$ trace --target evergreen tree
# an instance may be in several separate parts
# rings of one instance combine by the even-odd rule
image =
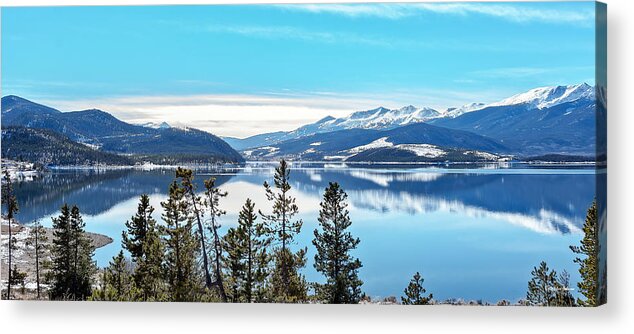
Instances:
[[[531,273],[532,277],[528,283],[527,300],[528,304],[534,306],[551,306],[556,303],[556,292],[558,291],[557,280],[557,274],[554,270],[550,270],[547,265],[546,262],[542,261],[539,267],[534,267]]]
[[[404,291],[406,297],[401,297],[401,301],[403,305],[428,305],[433,298],[433,294],[429,294],[428,296],[424,296],[426,290],[423,286],[424,279],[422,277],[419,272],[416,272],[407,287]]]
[[[160,300],[162,295],[163,275],[162,261],[163,257],[163,246],[159,227],[156,221],[152,216],[154,209],[150,204],[148,195],[145,194],[141,196],[138,206],[137,212],[130,220],[126,222],[127,231],[123,232],[122,247],[130,252],[132,260],[136,265],[133,275],[134,282],[140,295],[138,296],[142,301],[155,300]]]
[[[46,231],[39,221],[35,221],[32,228],[30,229],[28,238],[26,242],[27,246],[33,247],[32,250],[32,254],[35,259],[36,288],[37,293],[37,297],[39,300],[41,296],[40,279],[40,275],[42,268],[48,265],[47,259],[47,252],[48,248],[46,244],[48,242],[48,238],[46,235]]]
[[[555,295],[555,300],[553,306],[575,306],[575,300],[571,292],[570,285],[570,275],[565,269],[556,277],[555,288],[556,288]]]
[[[277,302],[285,302],[304,301],[307,297],[306,293],[307,287],[305,280],[299,271],[306,263],[306,248],[294,253],[287,247],[293,242],[294,236],[299,233],[303,224],[301,220],[293,221],[293,217],[298,213],[299,209],[296,203],[296,199],[290,195],[291,186],[289,182],[290,168],[285,160],[281,160],[279,166],[275,168],[274,181],[274,189],[265,181],[264,186],[268,200],[273,203],[272,213],[267,215],[260,212],[268,232],[276,242],[274,253],[274,268],[271,278],[273,296]]]
[[[51,291],[51,299],[60,299],[83,300],[91,295],[92,277],[95,272],[96,268],[92,258],[94,251],[94,247],[91,241],[86,235],[84,229],[85,225],[77,206],[73,206],[71,210],[66,203],[61,209],[60,216],[53,218],[54,237],[53,241],[52,256],[53,285]]]
[[[72,277],[71,265],[72,261],[71,239],[72,239],[70,224],[70,209],[66,203],[61,209],[60,215],[56,218],[52,218],[54,231],[53,233],[52,250],[51,248],[53,283],[51,290],[51,299],[68,299],[70,294]]]
[[[585,258],[576,257],[574,262],[580,265],[579,272],[581,276],[581,280],[577,285],[579,291],[585,298],[585,300],[577,299],[577,303],[581,306],[598,306],[597,294],[599,286],[598,274],[599,264],[599,255],[600,247],[598,237],[598,224],[596,199],[587,212],[586,218],[583,227],[584,237],[581,241],[581,246],[569,246],[574,253],[583,255]]]
[[[163,260],[165,247],[162,241],[161,230],[154,219],[148,219],[148,228],[146,236],[143,242],[144,256],[137,260],[135,269],[133,274],[140,300],[145,301],[160,301],[165,299],[165,290]]]
[[[106,269],[109,279],[108,283],[112,286],[113,296],[113,301],[128,301],[132,299],[133,285],[131,268],[130,263],[126,260],[122,251],[120,251],[118,255],[113,258]]]
[[[230,228],[223,238],[225,255],[223,258],[224,267],[227,274],[226,277],[225,283],[229,288],[227,295],[228,301],[236,303],[245,301],[240,289],[243,284],[244,286],[245,267],[242,261],[244,254],[243,255],[244,250],[241,243],[241,237],[236,228]]]
[[[140,201],[138,205],[136,214],[129,220],[125,223],[127,230],[122,232],[122,245],[124,249],[128,250],[133,260],[137,261],[144,256],[143,242],[147,234],[149,223],[153,219],[151,215],[154,209],[150,206],[149,199],[149,195],[144,194],[140,197]]]
[[[361,296],[360,286],[364,283],[358,277],[358,271],[362,266],[360,260],[351,256],[350,252],[356,248],[360,241],[358,238],[354,238],[348,230],[351,224],[346,202],[347,194],[340,188],[339,184],[331,182],[325,191],[322,202],[318,220],[322,231],[315,229],[313,243],[317,250],[314,266],[316,270],[326,276],[326,283],[316,285],[317,297],[327,303],[337,304],[348,303],[359,303]]]
[[[270,275],[270,290],[269,288],[267,299],[275,302],[284,303],[296,303],[305,302],[308,298],[308,284],[303,276],[299,272],[306,264],[306,256],[307,248],[301,249],[295,253],[291,252],[288,248],[277,248],[273,254],[273,261],[274,263],[273,270]]]
[[[74,261],[73,300],[84,300],[91,295],[92,283],[93,276],[96,271],[96,265],[92,259],[95,249],[90,238],[85,234],[85,223],[82,218],[78,207],[74,205],[71,209],[70,224],[73,237],[72,240]]]
[[[209,214],[208,229],[210,230],[212,237],[212,250],[211,254],[212,258],[214,274],[214,286],[216,287],[222,301],[227,303],[227,296],[224,285],[223,278],[222,259],[223,253],[222,246],[222,240],[219,235],[218,231],[221,226],[218,221],[219,218],[227,212],[221,209],[219,203],[221,198],[227,196],[227,192],[221,191],[215,184],[215,178],[212,177],[204,181],[206,199],[205,200],[205,206],[210,210]]]
[[[255,204],[249,199],[247,199],[239,215],[237,228],[230,228],[224,238],[225,244],[224,248],[227,254],[225,258],[225,267],[227,267],[229,273],[228,277],[232,288],[232,301],[255,302],[261,302],[265,300],[266,281],[268,274],[267,272],[270,260],[270,256],[267,252],[267,248],[271,240],[265,234],[264,224],[256,222],[257,218],[255,211]]]
[[[10,270],[11,278],[9,283],[16,286],[21,286],[22,293],[24,293],[25,285],[25,281],[27,274],[18,270],[17,265],[14,264],[14,268]]]
[[[193,301],[197,291],[196,288],[198,281],[196,267],[196,255],[198,242],[192,232],[192,220],[188,213],[188,207],[187,202],[183,199],[184,195],[183,189],[179,187],[175,180],[170,186],[168,199],[161,203],[164,211],[162,218],[165,223],[165,244],[166,252],[165,257],[167,276],[168,290],[171,301]]]
[[[8,224],[8,269],[11,268],[12,260],[12,252],[15,247],[14,245],[12,233],[12,226],[15,215],[18,212],[19,208],[16,198],[14,194],[12,181],[7,170],[5,170],[4,173],[1,192],[2,194],[1,199],[5,209],[5,214]],[[7,289],[7,299],[11,299],[12,274],[10,269],[9,270]]]
[[[203,213],[199,207],[201,206],[201,198],[195,194],[196,186],[193,182],[193,171],[190,169],[186,169],[178,167],[176,171],[176,177],[181,179],[181,185],[189,205],[192,210],[197,223],[198,233],[198,239],[200,243],[201,256],[203,261],[203,268],[205,275],[205,284],[206,288],[211,289],[212,287],[212,281],[208,261],[207,248],[205,244],[206,240],[202,222],[202,215]]]

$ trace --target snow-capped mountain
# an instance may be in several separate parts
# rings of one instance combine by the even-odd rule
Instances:
[[[322,133],[353,129],[364,129],[385,131],[417,123],[427,123],[449,128],[464,130],[489,137],[502,140],[519,151],[579,154],[593,153],[596,105],[595,87],[583,83],[575,85],[536,88],[491,104],[471,103],[455,108],[450,108],[441,112],[431,108],[418,108],[410,105],[397,109],[390,109],[382,107],[364,111],[358,111],[344,117],[336,118],[330,116],[313,123],[302,126],[292,131],[263,134],[243,139],[232,138],[227,140],[235,149],[240,150],[264,146],[270,146],[287,141]]]
[[[524,104],[531,108],[542,109],[555,106],[563,103],[570,102],[583,98],[593,98],[595,93],[595,88],[585,83],[575,85],[542,87],[533,89],[523,93],[515,95],[498,102],[487,105],[490,106],[504,106]]]
[[[455,107],[447,109],[442,116],[444,118],[453,118],[458,117],[466,113],[482,109],[482,108],[486,107],[486,104],[482,103],[475,102],[473,103],[465,104],[465,105],[455,108]]]
[[[295,134],[302,134],[335,131],[338,130],[358,128],[365,129],[376,129],[385,130],[409,124],[423,122],[442,116],[440,112],[434,109],[428,107],[418,108],[412,105],[408,105],[399,109],[390,109],[381,107],[365,111],[361,111],[355,112],[347,116],[339,118],[327,117],[315,123],[301,127],[290,133]]]
[[[434,125],[467,131],[499,140],[520,153],[536,155],[552,153],[574,155],[592,155],[604,150],[603,143],[597,143],[597,118],[605,112],[605,106],[595,98],[595,88],[586,84],[578,85],[546,87],[533,89],[525,93],[519,94],[496,103],[490,104],[481,109],[470,112],[454,118],[440,118],[429,121]]]

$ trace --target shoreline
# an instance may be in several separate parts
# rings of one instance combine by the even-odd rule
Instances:
[[[27,289],[32,282],[34,288],[36,279],[35,274],[35,261],[31,254],[33,247],[26,245],[26,240],[32,227],[15,222],[11,225],[12,231],[12,235],[15,239],[17,249],[12,252],[12,265],[16,264],[19,271],[27,273],[26,281]],[[0,226],[1,234],[1,246],[0,275],[1,289],[5,289],[6,283],[8,276],[8,223],[4,218]],[[96,249],[103,247],[110,244],[114,241],[111,237],[101,234],[90,232],[85,232],[91,240]],[[46,244],[49,245],[52,243],[54,229],[50,227],[44,227],[48,240]],[[43,282],[43,273],[40,271],[40,281]],[[50,258],[50,250],[47,255]]]

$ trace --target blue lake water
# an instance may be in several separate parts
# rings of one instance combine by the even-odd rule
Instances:
[[[297,197],[303,228],[293,247],[308,247],[308,264],[304,271],[309,281],[321,281],[321,276],[311,267],[315,249],[311,244],[322,194],[329,181],[338,181],[348,194],[352,233],[362,240],[354,254],[364,263],[359,275],[364,282],[363,289],[370,297],[400,296],[414,273],[419,270],[425,279],[424,285],[437,299],[458,298],[495,302],[502,299],[514,301],[524,297],[531,269],[545,259],[551,268],[570,272],[573,288],[579,278],[569,245],[578,244],[586,211],[595,196],[595,184],[604,174],[596,174],[594,168],[579,166],[564,167],[516,165],[462,166],[449,167],[406,165],[360,165],[293,163],[291,173],[292,194]],[[21,208],[18,218],[23,223],[39,219],[48,227],[63,203],[77,204],[83,213],[88,231],[104,234],[114,238],[113,243],[97,250],[95,256],[99,266],[104,266],[120,249],[121,234],[125,221],[135,213],[139,195],[149,193],[155,210],[154,218],[160,220],[160,201],[165,199],[168,186],[174,175],[173,170],[61,170],[50,173],[35,181],[18,183],[16,192]],[[250,163],[243,167],[211,171],[198,170],[197,177],[198,186],[202,189],[202,179],[215,175],[220,186],[230,194],[221,203],[228,214],[222,217],[223,229],[236,225],[237,213],[247,197],[253,199],[258,210],[270,211],[261,183],[272,180],[274,164]]]

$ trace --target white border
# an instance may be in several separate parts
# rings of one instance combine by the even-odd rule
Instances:
[[[0,301],[0,329],[4,332],[43,333],[70,332],[114,334],[118,331],[144,333],[318,333],[392,333],[403,332],[422,333],[426,332],[445,333],[501,332],[508,333],[620,333],[634,329],[633,262],[634,216],[631,211],[634,185],[634,150],[634,117],[632,72],[634,24],[631,15],[634,6],[632,0],[608,0],[609,114],[608,118],[609,168],[608,187],[609,211],[609,305],[594,309],[571,309],[504,307],[454,307],[448,306],[420,307],[284,305],[176,304],[109,303],[35,302]],[[112,0],[104,1],[56,0],[52,1],[32,0],[0,0],[2,6],[28,5],[175,4],[175,0]],[[239,1],[204,1],[188,0],[189,4],[214,3],[267,3],[272,1],[261,0]],[[329,2],[333,1],[280,1],[306,3]]]

